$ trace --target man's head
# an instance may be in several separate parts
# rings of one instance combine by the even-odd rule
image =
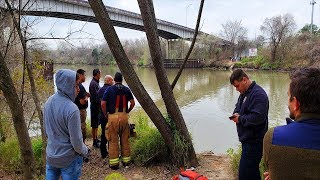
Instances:
[[[290,118],[295,119],[302,113],[313,113],[320,114],[320,69],[314,68],[310,68],[308,69],[302,69],[291,72],[290,77],[291,81],[289,87],[288,93],[289,99],[288,106],[290,113]]]
[[[86,82],[85,81],[85,70],[81,69],[78,69],[77,72],[78,75],[79,73],[79,79],[80,83]]]
[[[241,95],[242,94],[248,89],[251,84],[251,81],[246,73],[241,69],[238,69],[234,70],[230,77],[230,83],[237,89],[235,90],[239,91]]]
[[[101,76],[100,71],[99,69],[94,69],[93,72],[93,77],[98,80],[99,80]]]
[[[122,83],[123,79],[123,77],[121,73],[120,72],[116,72],[115,76],[114,77],[114,81],[117,83]]]
[[[104,79],[104,84],[113,85],[113,79],[111,75],[106,75]]]

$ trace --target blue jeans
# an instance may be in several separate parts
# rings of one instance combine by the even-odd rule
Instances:
[[[46,163],[46,180],[59,180],[60,175],[61,176],[63,180],[78,180],[81,174],[81,172],[83,161],[83,157],[79,156],[70,164],[70,165],[64,168],[57,168]]]
[[[263,143],[262,142],[259,142],[255,143],[242,143],[242,153],[240,161],[239,170],[239,180],[261,180],[259,168],[259,164],[261,160],[262,156],[263,147]]]

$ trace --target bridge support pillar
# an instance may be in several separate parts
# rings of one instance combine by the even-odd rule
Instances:
[[[166,55],[168,59],[172,59],[179,58],[183,59],[186,53],[186,47],[185,41],[184,39],[180,39],[176,40],[177,39],[173,39],[171,40],[167,40],[167,53]]]

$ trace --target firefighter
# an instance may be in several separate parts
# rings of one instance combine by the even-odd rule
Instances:
[[[132,94],[129,88],[123,85],[122,82],[123,78],[121,73],[117,72],[114,77],[115,84],[107,89],[104,94],[101,103],[101,107],[102,111],[107,118],[108,116],[108,121],[106,129],[106,137],[109,143],[108,149],[109,155],[109,167],[114,170],[118,169],[120,161],[119,156],[119,138],[120,140],[121,158],[123,166],[127,166],[131,163],[130,150],[129,138],[130,132],[128,120],[128,113],[132,110],[135,105],[135,102]],[[130,106],[128,106],[128,102],[130,102]]]

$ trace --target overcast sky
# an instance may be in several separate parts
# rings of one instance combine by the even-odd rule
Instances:
[[[215,35],[218,35],[222,28],[221,25],[228,21],[241,20],[243,26],[247,28],[249,38],[252,39],[261,34],[260,28],[265,18],[269,18],[274,16],[283,15],[287,13],[292,14],[297,25],[297,30],[302,28],[306,24],[311,22],[311,9],[310,0],[205,0],[201,24],[201,31]],[[34,27],[39,37],[49,32],[56,37],[64,37],[68,32],[78,30],[83,26],[83,32],[79,35],[85,39],[75,39],[71,42],[76,45],[83,42],[87,42],[89,37],[94,39],[89,40],[92,44],[105,42],[100,29],[98,25],[93,23],[85,23],[77,21],[49,18],[42,18],[43,20]],[[195,26],[200,0],[153,0],[156,16],[157,18],[192,28],[195,28]],[[137,1],[135,0],[104,0],[105,5],[140,13]],[[143,32],[122,28],[116,28],[120,39],[133,39],[145,37]],[[320,8],[319,4],[315,4],[314,9],[314,24],[320,26]],[[50,47],[55,48],[56,41],[47,41]],[[76,35],[72,36],[76,38],[79,34]]]

